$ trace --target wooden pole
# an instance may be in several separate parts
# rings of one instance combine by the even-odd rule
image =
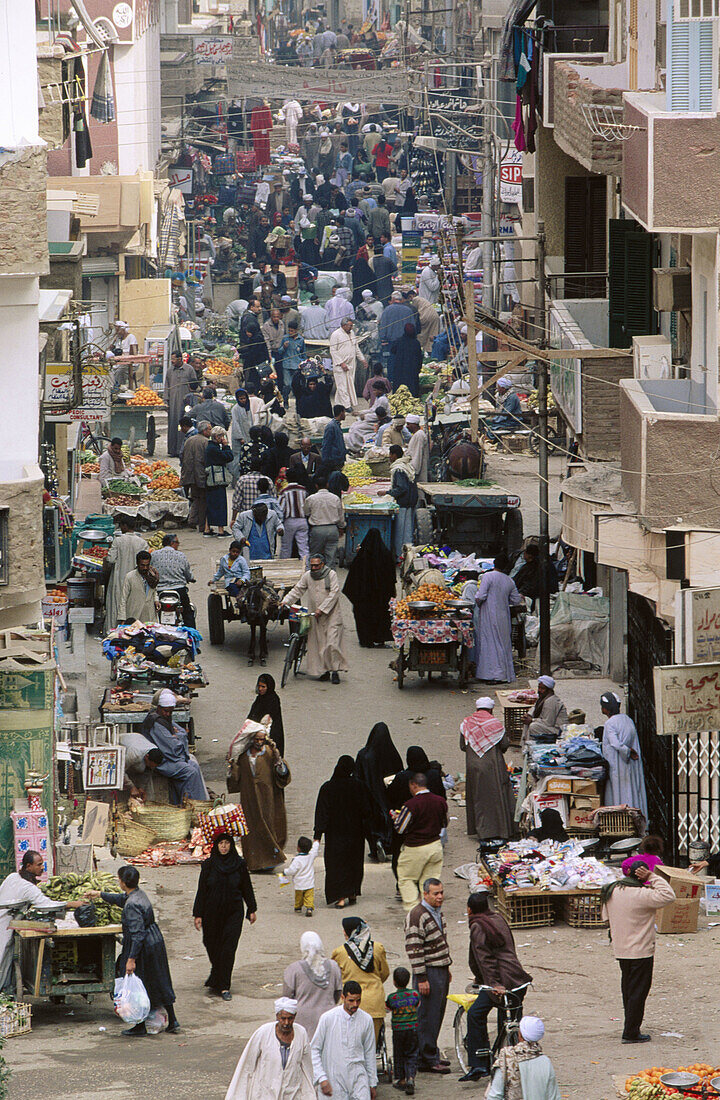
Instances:
[[[464,297],[465,317],[467,328],[468,363],[470,386],[470,417],[471,441],[477,444],[479,433],[479,402],[475,310],[475,292],[473,282],[469,281],[464,283]]]

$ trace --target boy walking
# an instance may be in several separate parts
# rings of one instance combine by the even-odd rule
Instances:
[[[414,1081],[417,1069],[419,1047],[418,1032],[418,1007],[420,1003],[420,995],[409,987],[410,973],[405,967],[397,967],[393,973],[393,982],[397,991],[386,998],[386,1006],[391,1013],[392,1033],[393,1065],[397,1078],[394,1087],[400,1091],[404,1090],[406,1095],[411,1096],[415,1093]]]
[[[308,837],[302,836],[298,839],[297,848],[297,854],[280,876],[280,882],[285,885],[292,880],[295,892],[294,913],[301,913],[304,906],[306,917],[312,917],[314,912],[314,885],[315,879],[314,864],[319,852],[319,841],[312,842]]]

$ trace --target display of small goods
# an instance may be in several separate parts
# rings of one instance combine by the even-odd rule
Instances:
[[[41,888],[48,897],[55,901],[76,900],[83,898],[89,890],[94,890],[118,893],[117,877],[109,872],[98,872],[93,874],[68,873],[50,878]],[[101,899],[93,899],[92,903],[95,909],[97,926],[121,923],[122,913],[121,907],[110,905]]]
[[[343,502],[345,509],[352,509],[353,506],[364,505],[371,505],[377,501],[366,494],[354,492],[349,494],[344,498]]]
[[[524,689],[508,693],[507,698],[509,702],[519,704],[533,704],[537,702],[538,696],[536,692],[529,688]]]
[[[173,472],[173,468],[168,462],[161,460],[151,461],[141,456],[133,456],[131,459],[133,470],[136,475],[143,475],[151,479],[157,475],[166,473]]]
[[[570,840],[562,843],[546,840],[539,842],[531,837],[516,842],[511,842],[494,854],[486,853],[483,857],[485,864],[507,892],[534,887],[547,890],[596,889],[619,878],[621,873],[616,869],[607,866],[594,857],[585,857],[583,845],[576,841]]]
[[[396,602],[394,610],[394,617],[401,619],[412,619],[413,615],[409,605],[415,602],[433,602],[440,612],[445,607],[449,601],[456,598],[456,594],[436,584],[422,584],[408,596]]]
[[[148,387],[141,385],[135,392],[132,398],[129,399],[126,404],[131,406],[150,407],[163,407],[163,401],[159,394]]]
[[[133,691],[113,687],[110,692],[110,696],[105,709],[109,711],[146,713],[150,708],[151,702],[147,694],[141,695]]]
[[[99,790],[106,789],[110,790],[122,788],[124,782],[125,766],[125,746],[93,746],[83,748],[83,780],[85,791]]]
[[[235,372],[237,368],[234,362],[224,358],[215,357],[209,358],[205,362],[205,373],[216,376],[226,376],[231,375]]]
[[[654,1066],[639,1073],[630,1075],[625,1079],[625,1091],[632,1100],[654,1100],[654,1098],[680,1097],[685,1093],[662,1083],[661,1077],[668,1074],[690,1074],[698,1079],[697,1086],[692,1091],[692,1095],[700,1095],[701,1086],[705,1085],[712,1088],[711,1082],[720,1075],[720,1068],[716,1068],[706,1063],[696,1063],[691,1065],[672,1068]],[[708,1094],[715,1095],[716,1088]],[[691,1085],[688,1079],[686,1087]]]
[[[120,493],[112,493],[104,497],[104,503],[111,507],[129,506],[136,507],[140,502],[141,498],[136,495],[132,495]]]
[[[45,597],[43,597],[43,602],[47,601],[56,604],[67,604],[68,600],[66,588],[54,588],[47,591]]]
[[[82,478],[88,478],[95,474],[98,474],[100,469],[98,461],[92,460],[87,462],[83,462],[81,466]]]
[[[167,673],[169,668],[174,670],[175,674],[172,678],[173,682],[180,686],[205,685],[204,673],[200,665],[194,662],[182,665],[172,663],[172,657],[167,665],[161,665],[147,659],[140,655],[129,654],[118,661],[117,669],[118,675],[147,675],[149,679],[153,679],[153,674],[157,673],[164,679],[163,673]]]

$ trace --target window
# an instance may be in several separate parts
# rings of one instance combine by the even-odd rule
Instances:
[[[717,20],[705,18],[676,19],[675,6],[669,7],[670,20],[667,27],[667,73],[666,77],[667,109],[671,111],[714,112],[718,82],[718,69]],[[688,4],[696,0],[687,0]],[[720,0],[711,0],[717,4]]]
[[[5,585],[9,583],[9,563],[8,559],[9,555],[8,547],[9,537],[9,508],[5,507],[0,508],[0,584]]]
[[[718,18],[720,14],[720,0],[673,0],[673,13],[672,17],[674,22]]]

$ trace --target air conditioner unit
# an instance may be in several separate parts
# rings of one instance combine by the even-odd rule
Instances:
[[[653,308],[658,312],[688,311],[692,309],[692,275],[690,266],[678,268],[659,268],[653,269]]]
[[[641,380],[649,380],[668,379],[673,377],[672,364],[672,350],[670,341],[662,336],[641,336],[633,338],[633,348],[634,378]]]

